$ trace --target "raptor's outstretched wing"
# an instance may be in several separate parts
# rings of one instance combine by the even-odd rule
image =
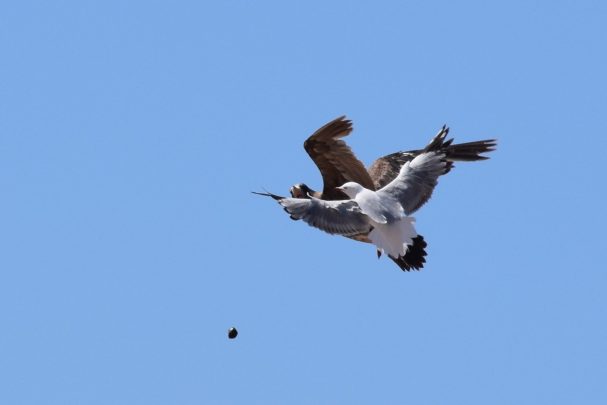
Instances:
[[[348,145],[341,139],[352,132],[352,126],[351,121],[341,116],[319,129],[305,141],[304,148],[320,170],[323,180],[323,190],[321,198],[325,200],[342,200],[348,197],[336,188],[349,181],[354,181],[370,189],[375,189],[374,184],[365,167],[356,157]]]
[[[424,152],[431,151],[444,152],[446,160],[450,162],[459,161],[474,161],[490,159],[482,154],[495,150],[497,140],[491,139],[458,144],[452,145],[454,139],[444,140],[449,132],[449,128],[444,125],[439,132],[424,149],[418,150],[403,151],[390,154],[377,159],[369,168],[369,174],[373,181],[376,189],[382,188],[397,177],[402,166]],[[451,164],[448,171],[452,168]]]

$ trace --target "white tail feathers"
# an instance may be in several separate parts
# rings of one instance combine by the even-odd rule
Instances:
[[[414,226],[415,218],[411,217],[404,217],[395,222],[387,224],[374,224],[374,228],[369,235],[369,239],[382,251],[386,253],[390,256],[396,259],[406,254],[409,245],[413,243],[413,238],[417,236]]]

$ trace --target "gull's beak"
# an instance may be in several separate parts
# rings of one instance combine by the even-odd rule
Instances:
[[[341,190],[343,190],[343,187],[341,186],[337,187],[336,188],[336,189]]]

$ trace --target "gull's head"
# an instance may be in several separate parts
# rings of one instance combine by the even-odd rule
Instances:
[[[310,198],[310,195],[314,195],[315,191],[309,188],[306,184],[302,183],[299,183],[294,185],[289,189],[290,193],[293,198]]]
[[[351,199],[355,198],[357,194],[364,190],[364,187],[359,184],[355,182],[347,182],[341,186],[336,188],[346,194]]]

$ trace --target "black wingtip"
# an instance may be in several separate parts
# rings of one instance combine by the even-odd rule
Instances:
[[[441,129],[430,142],[423,150],[424,152],[435,151],[441,150],[446,143],[450,143],[450,141],[445,142],[445,139],[449,132],[449,127],[445,125]]]
[[[267,192],[261,193],[263,192],[257,192],[251,191],[251,193],[258,195],[270,197],[274,199],[275,200],[279,201],[285,198],[286,197],[279,196],[272,193]]]

